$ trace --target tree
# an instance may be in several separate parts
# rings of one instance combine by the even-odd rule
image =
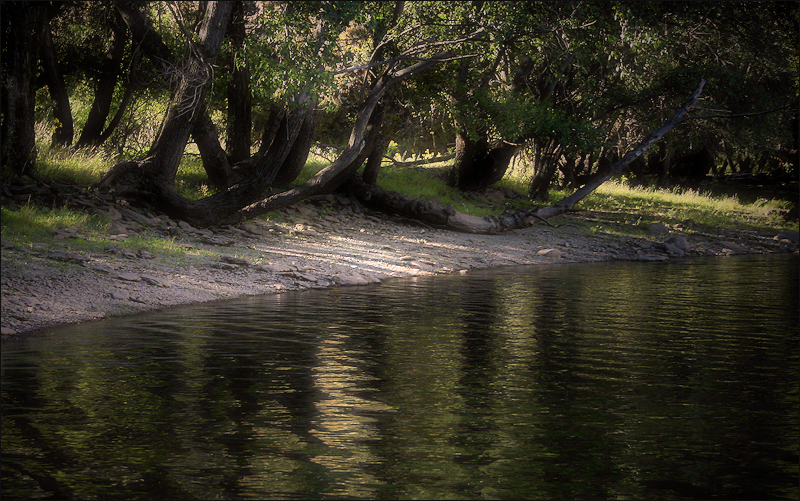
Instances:
[[[363,191],[354,175],[366,161],[363,180],[373,184],[389,140],[412,152],[446,151],[455,139],[451,184],[465,190],[483,189],[502,178],[513,156],[524,150],[533,161],[529,196],[545,200],[557,172],[579,187],[591,172],[598,178],[611,172],[607,167],[642,140],[641,133],[663,123],[701,77],[708,77],[710,91],[703,102],[739,118],[759,104],[785,104],[785,95],[797,96],[797,83],[779,63],[782,56],[790,70],[797,67],[797,28],[781,19],[797,12],[796,5],[781,5],[748,17],[744,9],[679,3],[511,2],[127,2],[70,3],[46,12],[11,2],[3,11],[34,23],[39,47],[20,36],[11,43],[12,26],[3,18],[5,61],[42,62],[41,85],[49,85],[54,116],[69,117],[69,103],[62,95],[84,80],[94,84],[93,107],[78,144],[98,144],[107,139],[138,92],[166,92],[172,97],[160,127],[145,154],[119,159],[98,186],[145,201],[170,215],[200,227],[235,222],[299,201],[310,195],[331,192],[352,178],[352,190]],[[712,157],[714,141],[738,146],[754,139],[789,142],[781,135],[797,112],[786,108],[781,122],[750,114],[765,126],[754,132],[745,126],[690,126],[660,145],[658,153],[626,163],[640,173],[657,164],[659,174],[667,173],[671,157],[703,147]],[[219,191],[201,200],[185,200],[174,187],[177,168],[190,138],[196,143],[209,181]],[[305,163],[315,139],[332,137],[343,149],[337,158],[309,182],[279,194],[269,190],[292,183]],[[3,132],[21,108],[10,98],[11,80],[30,82],[36,72],[21,75],[25,64],[4,65]],[[776,41],[767,47],[749,32],[777,25]],[[154,84],[130,78],[141,69]],[[747,99],[726,90],[730,88],[747,88]],[[63,145],[67,140],[66,127],[56,130]],[[84,11],[89,22],[86,31],[78,23]],[[4,133],[3,159],[12,143]],[[374,186],[369,197],[384,198]],[[779,56],[757,57],[765,49]],[[317,129],[324,109],[325,130]]]
[[[99,186],[122,194],[146,199],[167,214],[199,226],[207,226],[224,222],[237,222],[296,202],[310,195],[331,191],[344,182],[364,162],[366,145],[375,139],[376,131],[373,120],[373,112],[390,85],[456,55],[449,52],[442,52],[420,59],[420,55],[431,48],[441,46],[440,42],[422,46],[414,46],[398,56],[392,64],[385,65],[383,73],[370,88],[359,110],[347,148],[339,158],[302,186],[261,200],[262,195],[292,156],[307,118],[314,110],[307,105],[315,100],[305,91],[295,98],[295,106],[277,114],[281,123],[264,156],[256,155],[240,164],[243,180],[203,200],[192,201],[182,198],[173,187],[178,165],[189,135],[205,105],[203,100],[210,73],[209,69],[218,55],[226,24],[220,24],[231,8],[230,3],[214,2],[209,4],[198,34],[199,42],[193,42],[185,68],[181,71],[179,81],[160,132],[149,152],[142,160],[118,162],[102,179]],[[418,61],[406,67],[401,64],[408,59]],[[301,145],[299,154],[307,154],[308,146]]]
[[[34,122],[34,81],[40,28],[47,14],[47,5],[43,3],[17,2],[4,2],[0,5],[2,17],[2,46],[3,50],[2,65],[3,80],[2,95],[2,122],[0,126],[3,171],[15,176],[20,176],[33,172],[36,160]]]
[[[421,221],[432,226],[467,233],[500,233],[504,231],[530,226],[537,221],[542,221],[565,212],[591,193],[604,182],[633,162],[677,125],[687,120],[689,111],[697,104],[706,81],[702,80],[688,100],[669,120],[656,130],[644,141],[629,152],[603,175],[597,177],[571,195],[547,207],[524,210],[497,216],[493,215],[481,217],[468,215],[455,210],[451,207],[427,201],[416,200],[394,192],[390,192],[362,182],[356,177],[351,178],[348,185],[351,191],[365,204]]]

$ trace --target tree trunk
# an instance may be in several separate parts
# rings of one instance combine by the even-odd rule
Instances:
[[[534,142],[534,165],[535,173],[531,181],[529,192],[529,197],[533,200],[549,200],[549,189],[558,166],[558,158],[560,151],[560,146],[553,140],[541,141]]]
[[[448,184],[462,191],[482,191],[503,178],[518,147],[511,144],[501,142],[490,144],[485,136],[473,141],[465,132],[461,132],[456,135],[456,146],[455,161],[448,174]]]
[[[138,169],[133,169],[130,162],[122,162],[111,168],[98,185],[102,187],[126,191],[158,201],[170,198],[167,192],[174,191],[174,180],[191,131],[197,118],[198,110],[202,112],[206,86],[212,75],[212,67],[220,49],[231,5],[226,2],[213,2],[207,9],[207,14],[200,26],[199,43],[193,46],[189,60],[183,71],[159,132],[146,157],[134,163],[138,165]]]
[[[218,134],[216,128],[211,120],[206,113],[202,113],[198,118],[191,133],[200,154],[203,166],[206,172],[210,184],[218,189],[222,189],[226,188],[232,184],[234,179],[232,169],[227,156],[220,144]]]
[[[71,145],[74,134],[73,119],[68,95],[62,71],[58,63],[52,37],[49,19],[42,27],[40,37],[40,57],[43,77],[48,87],[52,102],[55,127],[51,140],[51,145],[65,147]]]
[[[37,58],[40,27],[45,20],[47,3],[13,2],[2,2],[2,12],[2,46],[3,50],[2,65],[4,81],[2,91],[2,123],[0,127],[0,148],[2,152],[3,178],[7,174],[21,176],[33,171],[36,159],[35,142],[35,93],[33,89]]]
[[[390,140],[381,136],[375,143],[373,149],[369,154],[364,169],[362,177],[363,181],[371,185],[376,185],[381,165]]]
[[[392,73],[385,75],[374,84],[371,91],[360,108],[348,142],[348,146],[337,159],[302,185],[281,193],[276,194],[257,202],[220,216],[219,208],[236,206],[229,195],[213,201],[213,196],[195,205],[191,212],[197,216],[197,225],[206,226],[217,224],[235,224],[296,203],[309,196],[332,192],[352,177],[366,158],[365,151],[368,143],[378,140],[373,115],[376,107],[389,85],[428,68],[451,56],[451,53],[442,53]],[[226,199],[224,206],[220,203],[222,198]],[[197,210],[200,205],[204,206],[204,210]]]
[[[286,158],[281,165],[274,178],[272,184],[276,186],[283,186],[287,185],[295,180],[301,172],[307,161],[311,147],[314,142],[314,134],[316,130],[318,119],[316,112],[314,111],[315,103],[313,103],[305,117],[293,145]]]
[[[237,64],[235,56],[232,52],[228,62],[231,77],[227,91],[228,110],[227,137],[226,146],[230,163],[234,164],[250,157],[252,118],[252,98],[250,88],[250,73],[246,62],[241,61]],[[230,39],[235,52],[244,52],[246,34],[245,30],[244,5],[242,1],[234,1],[227,35]]]
[[[111,46],[107,54],[100,74],[97,79],[95,91],[95,97],[85,124],[75,147],[78,148],[100,144],[100,140],[111,106],[115,89],[121,72],[121,66],[127,41],[127,28],[119,12],[115,12],[111,22]]]

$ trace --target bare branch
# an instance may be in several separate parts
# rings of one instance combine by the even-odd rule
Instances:
[[[409,59],[421,61],[430,60],[434,60],[441,62],[472,57],[476,57],[477,55],[454,56],[447,59],[442,59],[435,56],[428,58],[416,57],[415,55],[428,50],[432,48],[444,45],[451,45],[474,39],[481,35],[485,30],[481,28],[474,32],[460,39],[417,44],[396,57],[386,60],[378,62],[365,64],[336,71],[332,74],[336,75],[367,68],[394,63],[403,60]]]
[[[776,112],[788,108],[792,105],[787,105],[782,106],[771,110],[749,113],[730,114],[718,115],[708,115],[688,116],[683,118],[683,121],[694,119],[725,118],[731,118],[746,117],[763,115]],[[718,110],[708,109],[708,111],[727,111],[725,110]]]

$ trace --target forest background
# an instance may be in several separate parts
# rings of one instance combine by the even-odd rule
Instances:
[[[575,188],[603,175],[675,113],[703,80],[704,92],[675,130],[642,155],[627,163],[621,175],[633,185],[697,187],[711,177],[748,172],[796,182],[798,175],[799,3],[789,2],[2,2],[2,182],[5,187],[27,176],[46,183],[36,169],[41,150],[95,151],[107,162],[107,171],[94,188],[137,200],[199,227],[240,222],[319,194],[373,185],[387,159],[395,163],[452,159],[444,176],[447,184],[464,192],[486,190],[513,169],[523,171],[530,200],[546,200],[553,184]],[[199,157],[203,170],[201,196],[187,196],[176,181],[179,170],[193,157]],[[298,176],[312,153],[331,160],[309,179],[298,183]]]

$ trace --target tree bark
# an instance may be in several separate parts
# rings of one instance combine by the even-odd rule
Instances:
[[[252,118],[252,98],[250,88],[250,74],[249,69],[245,62],[236,63],[233,52],[229,57],[228,63],[231,76],[227,91],[228,110],[227,137],[226,146],[230,163],[234,164],[250,157]],[[242,1],[235,1],[232,8],[231,17],[227,35],[230,39],[235,52],[244,52],[246,34],[245,30],[244,5]]]
[[[53,105],[53,114],[56,122],[54,131],[51,138],[51,145],[65,147],[72,144],[74,133],[73,119],[64,77],[57,59],[49,21],[50,15],[48,15],[47,22],[42,25],[40,36],[40,57],[43,77],[47,84]]]
[[[376,142],[372,150],[369,154],[365,165],[362,177],[364,182],[371,185],[375,185],[376,184],[380,169],[385,153],[389,143],[389,140],[381,136]]]
[[[123,162],[112,167],[99,183],[100,187],[127,191],[159,201],[170,198],[169,192],[174,190],[174,180],[191,131],[199,111],[204,110],[203,102],[205,95],[206,86],[212,75],[212,66],[220,50],[231,5],[226,2],[213,2],[207,9],[207,14],[200,26],[199,43],[193,45],[188,62],[181,75],[160,130],[146,157],[136,162],[138,169],[133,169],[130,162]]]
[[[208,177],[209,183],[216,188],[222,189],[226,188],[232,184],[234,180],[233,171],[226,154],[220,143],[218,134],[216,128],[208,115],[204,111],[198,118],[191,133],[195,143],[198,148],[202,162],[204,168]]]
[[[118,12],[114,12],[112,19],[110,20],[111,46],[105,58],[101,72],[98,76],[95,91],[95,96],[86,122],[75,146],[77,148],[92,146],[99,144],[111,107],[115,88],[119,79],[126,44],[128,40],[126,25]]]
[[[514,155],[519,150],[517,145],[501,142],[490,144],[486,137],[481,137],[476,140],[471,139],[465,132],[461,132],[456,135],[455,160],[448,176],[448,185],[455,187],[462,191],[482,191],[502,179],[506,172]]]
[[[13,2],[2,2],[2,44],[3,50],[2,65],[3,69],[2,120],[0,127],[0,148],[2,152],[2,166],[4,178],[6,173],[21,176],[33,171],[36,162],[35,139],[34,89],[33,89],[38,52],[38,46],[40,27],[45,20],[47,3]]]
[[[548,200],[549,194],[549,188],[558,166],[558,158],[561,148],[554,140],[544,140],[534,142],[534,163],[535,173],[532,178],[529,190],[529,197],[533,200]]]
[[[272,182],[276,186],[283,186],[287,185],[296,179],[307,162],[311,147],[314,142],[314,135],[317,126],[318,118],[314,108],[315,103],[313,103],[303,120],[297,136],[294,141],[293,145],[286,158],[280,166]]]

